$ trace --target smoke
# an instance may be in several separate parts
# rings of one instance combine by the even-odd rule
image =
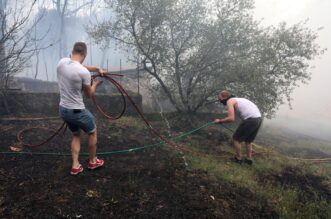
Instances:
[[[331,136],[330,132],[331,128],[331,115],[330,111],[331,105],[331,95],[330,88],[331,74],[329,73],[331,69],[331,54],[329,50],[321,57],[311,62],[311,80],[306,84],[301,84],[293,93],[292,109],[286,104],[282,105],[277,113],[276,118],[270,121],[273,124],[315,137],[331,140]],[[316,40],[321,47],[330,50],[331,46],[331,17],[329,10],[331,7],[331,1],[317,0],[295,0],[291,1],[281,0],[257,0],[256,3],[255,15],[257,19],[263,19],[261,24],[272,25],[276,25],[282,21],[292,24],[308,19],[307,24],[312,30],[319,30],[319,38]]]
[[[323,56],[311,62],[311,66],[316,66],[311,69],[312,79],[306,84],[301,84],[293,93],[292,109],[286,104],[281,106],[275,118],[269,122],[307,134],[326,139],[330,139],[329,129],[331,131],[331,115],[330,111],[331,105],[331,95],[330,88],[331,74],[329,73],[331,69],[331,54],[328,50]],[[256,0],[255,9],[255,15],[256,19],[261,20],[261,25],[277,25],[283,21],[292,24],[309,19],[307,24],[311,29],[316,30],[323,27],[319,32],[319,37],[317,41],[322,48],[331,48],[331,17],[329,10],[331,7],[331,1],[321,0]],[[66,49],[65,53],[69,55],[74,42],[82,40],[88,44],[88,56],[85,64],[100,65],[105,68],[109,66],[119,66],[121,58],[123,65],[127,65],[126,60],[128,54],[123,51],[115,51],[111,45],[111,49],[102,51],[87,35],[85,27],[92,24],[95,18],[89,13],[80,13],[76,16],[69,16],[65,19],[66,45]],[[54,42],[54,46],[40,53],[39,72],[37,79],[56,81],[56,64],[60,58],[58,44],[60,25],[59,15],[51,1],[41,1],[38,9],[45,8],[44,16],[36,28],[37,37],[39,37],[50,29],[47,36],[40,44],[47,45]],[[31,67],[22,73],[21,76],[34,77],[36,68],[35,63],[35,56],[31,60]],[[102,12],[96,9],[101,20],[102,16],[109,17],[109,12]],[[46,78],[46,71],[48,75]]]
[[[132,65],[132,63],[127,61],[128,54],[124,51],[115,51],[115,44],[110,44],[110,49],[101,49],[92,38],[89,37],[86,31],[86,28],[96,22],[96,15],[101,20],[109,15],[109,11],[103,8],[102,13],[96,3],[104,1],[95,1],[92,8],[87,6],[76,12],[75,8],[80,8],[80,6],[84,5],[84,1],[77,1],[76,4],[72,3],[67,6],[63,20],[63,25],[61,22],[61,13],[56,9],[55,4],[50,1],[38,1],[38,6],[30,17],[32,21],[40,16],[40,20],[34,28],[35,38],[39,40],[36,42],[40,48],[52,44],[52,46],[39,52],[31,58],[30,66],[18,75],[18,76],[33,78],[36,74],[38,79],[52,81],[56,81],[56,67],[59,60],[64,57],[68,57],[71,52],[73,44],[78,41],[82,41],[86,43],[88,47],[88,53],[84,63],[90,65],[100,66],[106,69],[111,68],[114,66],[120,66],[120,61],[123,66]],[[25,4],[22,0],[17,3],[20,4]],[[89,13],[91,9],[94,13]],[[7,10],[11,10],[9,6]]]

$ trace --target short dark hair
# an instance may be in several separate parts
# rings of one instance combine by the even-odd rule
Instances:
[[[76,42],[74,45],[72,52],[73,53],[77,53],[82,55],[86,55],[87,53],[87,47],[85,43],[83,42]]]
[[[223,98],[227,98],[232,95],[231,94],[229,91],[225,90],[222,91],[218,94]]]

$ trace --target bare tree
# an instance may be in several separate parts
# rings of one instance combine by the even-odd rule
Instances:
[[[9,82],[12,77],[23,70],[29,63],[30,58],[38,51],[43,48],[35,47],[35,41],[38,40],[33,37],[33,31],[36,24],[40,19],[36,19],[30,22],[30,18],[36,4],[36,0],[32,1],[29,5],[23,4],[24,2],[17,2],[10,6],[6,0],[0,0],[0,71],[0,95],[3,97],[2,100],[8,114],[9,110],[7,102],[7,95]]]
[[[83,9],[89,6],[91,7],[93,4],[95,0],[80,1],[60,0],[53,0],[54,5],[55,4],[59,17],[60,21],[59,38],[59,56],[60,58],[65,56],[66,54],[67,56],[67,40],[66,35],[67,37],[66,28],[66,20],[68,17],[75,16]]]

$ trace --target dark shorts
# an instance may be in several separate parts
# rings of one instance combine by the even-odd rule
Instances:
[[[262,119],[260,118],[249,118],[247,119],[242,121],[241,123],[235,132],[233,136],[234,141],[250,143],[253,142],[257,134],[262,123]]]
[[[91,134],[95,132],[96,128],[94,117],[87,109],[82,109],[78,110],[68,109],[61,106],[59,108],[59,112],[60,116],[66,123],[67,124],[69,129],[74,133],[78,133],[81,129],[86,133]]]

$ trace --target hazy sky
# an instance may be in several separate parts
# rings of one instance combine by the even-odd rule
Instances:
[[[316,31],[319,27],[325,27],[319,33],[319,37],[317,41],[321,47],[329,49],[323,56],[313,61],[312,64],[315,68],[311,70],[312,74],[312,78],[307,85],[302,85],[296,89],[292,96],[294,98],[293,105],[293,110],[289,110],[287,105],[282,106],[277,114],[281,117],[293,118],[301,118],[307,121],[318,121],[330,126],[331,120],[331,51],[331,15],[330,11],[331,7],[331,0],[255,0],[255,16],[258,20],[263,18],[263,24],[268,25],[276,25],[282,21],[292,24],[309,19],[307,25]]]

